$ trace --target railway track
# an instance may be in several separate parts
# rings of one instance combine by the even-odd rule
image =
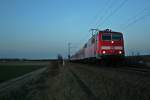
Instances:
[[[101,68],[109,70],[115,70],[123,72],[132,72],[137,74],[146,76],[150,77],[150,67],[146,66],[147,65],[142,65],[137,63],[135,64],[129,64],[119,65],[121,64],[116,65],[112,65],[106,66],[108,65],[103,65],[97,64],[90,63],[86,64],[82,64],[89,67],[100,68],[101,70]]]
[[[150,77],[150,68],[146,67],[141,67],[143,66],[139,67],[137,66],[139,65],[129,66],[131,65],[128,66],[124,66],[116,69],[119,71],[126,72],[126,71],[129,72],[133,72],[137,74],[142,75],[149,77]]]

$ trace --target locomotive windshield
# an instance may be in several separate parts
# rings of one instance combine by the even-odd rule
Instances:
[[[122,35],[120,34],[112,34],[112,40],[121,40],[122,39]]]
[[[105,40],[103,41],[107,40],[109,40],[107,41],[111,40],[111,34],[103,34],[102,36],[102,40]]]

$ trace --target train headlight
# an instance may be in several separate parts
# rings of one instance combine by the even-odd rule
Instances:
[[[106,54],[106,51],[102,51],[103,54]]]
[[[119,51],[119,54],[122,54],[122,51]]]
[[[112,45],[114,42],[115,41],[111,41]]]

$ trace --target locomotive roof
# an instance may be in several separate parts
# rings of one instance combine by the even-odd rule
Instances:
[[[118,33],[123,34],[120,32],[116,32],[109,29],[105,29],[107,30],[100,30],[97,32],[106,33]]]
[[[99,33],[112,33],[123,34],[120,32],[112,32],[111,30],[111,32],[99,31]]]

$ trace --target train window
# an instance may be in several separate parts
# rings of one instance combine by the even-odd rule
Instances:
[[[111,34],[103,34],[102,36],[102,40],[111,40]]]
[[[112,40],[121,40],[122,39],[122,35],[120,34],[112,34]]]

